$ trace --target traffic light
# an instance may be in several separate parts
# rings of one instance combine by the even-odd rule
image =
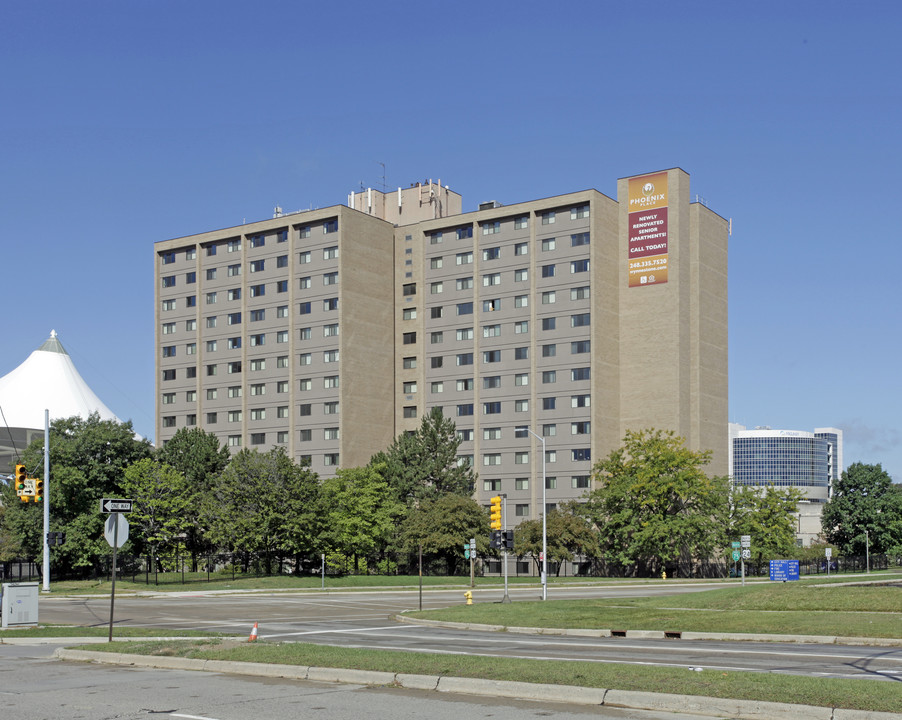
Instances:
[[[491,504],[490,517],[491,523],[490,525],[493,530],[500,530],[502,527],[502,497],[500,496],[495,496],[490,499]]]
[[[503,545],[502,531],[498,530],[491,531],[490,540],[490,548],[495,549],[500,549]]]
[[[15,469],[15,486],[17,494],[20,498],[24,495],[26,486],[25,483],[27,476],[26,466],[23,464],[16,464]]]
[[[503,547],[508,550],[513,550],[514,546],[514,530],[507,530],[503,532]]]
[[[44,484],[43,479],[39,478],[35,478],[33,481],[35,490],[34,495],[34,502],[41,502],[43,499],[43,488]]]

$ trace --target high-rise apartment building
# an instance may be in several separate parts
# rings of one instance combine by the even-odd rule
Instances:
[[[589,488],[592,463],[618,446],[626,430],[652,427],[677,431],[692,448],[713,450],[712,474],[727,473],[727,221],[690,198],[688,174],[674,169],[618,181],[618,201],[591,190],[509,205],[485,202],[474,212],[461,213],[461,197],[439,183],[424,182],[390,193],[371,190],[350,194],[347,205],[289,214],[233,228],[160,242],[155,245],[157,381],[157,443],[162,444],[181,427],[199,426],[220,436],[232,448],[281,446],[321,474],[364,463],[402,432],[416,430],[424,414],[437,405],[457,424],[462,462],[471,462],[478,473],[477,499],[504,492],[514,520],[541,516],[543,464],[548,506],[581,496]],[[538,442],[514,435],[523,425],[545,438],[545,457]]]

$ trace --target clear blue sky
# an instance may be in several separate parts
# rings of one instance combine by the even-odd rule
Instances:
[[[797,430],[836,425],[845,431],[845,461],[879,462],[902,482],[902,431],[900,427],[900,228],[886,217],[899,207],[902,2],[751,2],[399,2],[67,1],[5,2],[0,3],[0,246],[7,308],[0,376],[13,369],[55,329],[85,379],[114,412],[152,438],[154,405],[153,242],[270,217],[276,204],[288,210],[342,204],[350,190],[381,185],[384,162],[388,188],[437,177],[463,195],[465,211],[488,199],[508,204],[591,187],[615,198],[617,177],[678,166],[691,173],[692,191],[734,224],[730,248],[730,421]]]

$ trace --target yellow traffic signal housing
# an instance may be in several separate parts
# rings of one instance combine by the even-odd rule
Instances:
[[[43,479],[36,478],[33,480],[35,489],[34,498],[34,502],[39,502],[43,500],[43,488],[44,484]]]
[[[20,498],[24,495],[26,487],[27,472],[25,464],[16,464],[15,469],[15,486],[17,494]]]
[[[496,530],[500,530],[502,527],[502,500],[501,496],[495,496],[490,499],[491,505],[490,515],[491,525],[491,529]]]

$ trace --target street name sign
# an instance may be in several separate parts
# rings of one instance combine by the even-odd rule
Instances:
[[[115,499],[105,498],[100,501],[100,509],[103,513],[126,512],[131,512],[133,508],[133,500],[129,499]]]

